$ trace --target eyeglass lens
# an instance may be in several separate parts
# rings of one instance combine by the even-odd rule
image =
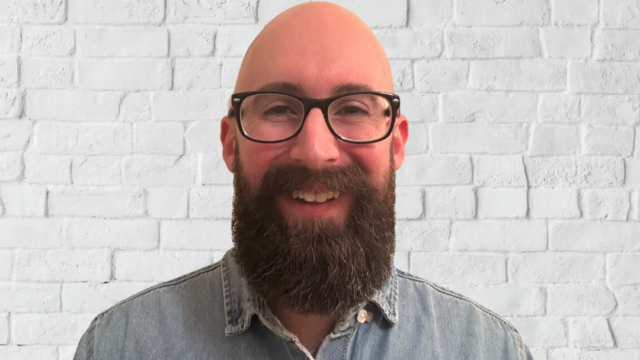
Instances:
[[[240,110],[240,122],[246,134],[253,139],[265,141],[276,141],[285,139],[296,133],[302,125],[304,116],[304,106],[299,100],[293,97],[281,94],[256,94],[243,99]],[[332,129],[345,139],[364,142],[378,140],[386,135],[391,124],[391,105],[387,99],[381,96],[373,94],[357,94],[341,97],[330,103],[328,110],[328,120]]]

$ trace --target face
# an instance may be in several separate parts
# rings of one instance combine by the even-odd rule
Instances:
[[[243,267],[247,276],[279,273],[265,288],[288,290],[276,292],[278,296],[295,291],[307,297],[312,286],[316,288],[316,295],[329,291],[337,298],[331,305],[305,306],[295,299],[284,304],[305,312],[331,312],[338,304],[340,295],[344,293],[346,284],[364,280],[377,265],[366,261],[367,254],[362,254],[363,247],[382,248],[375,244],[358,243],[357,239],[375,237],[387,244],[378,256],[387,266],[390,260],[388,252],[393,250],[384,235],[393,232],[393,224],[388,221],[393,214],[393,175],[403,162],[408,131],[405,116],[398,116],[391,137],[373,144],[350,144],[335,138],[326,125],[322,112],[316,108],[311,110],[301,131],[297,137],[282,143],[262,144],[245,139],[239,132],[233,119],[223,118],[221,126],[224,159],[230,171],[234,172],[236,196],[234,203],[234,242],[247,258]],[[331,9],[317,9],[311,14],[286,12],[269,24],[252,45],[243,62],[234,92],[262,90],[278,91],[306,97],[321,98],[364,90],[393,92],[390,70],[384,53],[368,28],[348,14]],[[344,279],[343,283],[327,276],[314,278],[314,273],[328,274],[333,266]],[[380,274],[365,292],[369,294],[355,294],[352,302],[369,295],[385,274]],[[379,209],[383,218],[362,218],[373,208]],[[324,256],[319,262],[304,255],[310,253]],[[279,262],[267,262],[263,259],[277,257]],[[329,197],[328,201],[307,201]],[[319,292],[321,282],[328,287]],[[276,282],[290,282],[288,287]],[[314,266],[301,267],[315,261]],[[360,268],[353,268],[354,263],[361,264]],[[297,284],[295,274],[301,275]]]

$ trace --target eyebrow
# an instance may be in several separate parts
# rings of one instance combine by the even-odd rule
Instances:
[[[271,91],[280,92],[293,95],[301,96],[305,94],[302,86],[296,83],[284,82],[275,82],[266,84],[259,88],[259,91]],[[360,83],[344,83],[333,87],[331,91],[331,96],[333,96],[350,93],[374,91],[372,87],[368,85]]]

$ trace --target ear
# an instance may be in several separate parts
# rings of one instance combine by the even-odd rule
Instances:
[[[408,121],[404,115],[401,115],[396,119],[396,123],[392,134],[393,140],[393,151],[395,170],[397,171],[403,163],[405,156],[405,145],[407,141],[409,133],[408,126]]]
[[[233,172],[234,157],[235,155],[234,149],[236,145],[235,129],[234,127],[235,125],[232,120],[226,116],[221,120],[220,139],[222,146],[222,155],[225,163],[229,171]]]

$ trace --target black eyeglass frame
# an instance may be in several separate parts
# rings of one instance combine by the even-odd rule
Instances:
[[[260,143],[278,143],[290,140],[298,135],[301,131],[305,123],[309,113],[314,108],[319,108],[323,114],[326,123],[331,133],[337,138],[348,143],[359,144],[368,144],[378,142],[384,140],[392,133],[399,110],[400,106],[400,98],[397,94],[373,91],[349,93],[321,99],[301,97],[285,93],[272,91],[252,91],[248,92],[233,93],[231,97],[231,104],[234,114],[229,113],[229,117],[234,117],[242,135],[249,140]],[[287,138],[280,140],[260,140],[250,137],[245,131],[242,126],[240,118],[240,108],[242,103],[247,97],[259,94],[276,94],[285,95],[296,99],[303,104],[303,117],[302,122],[296,132]],[[338,134],[332,127],[329,121],[328,110],[331,103],[335,100],[352,95],[377,95],[386,99],[391,104],[391,124],[387,133],[378,139],[365,141],[350,140]]]

